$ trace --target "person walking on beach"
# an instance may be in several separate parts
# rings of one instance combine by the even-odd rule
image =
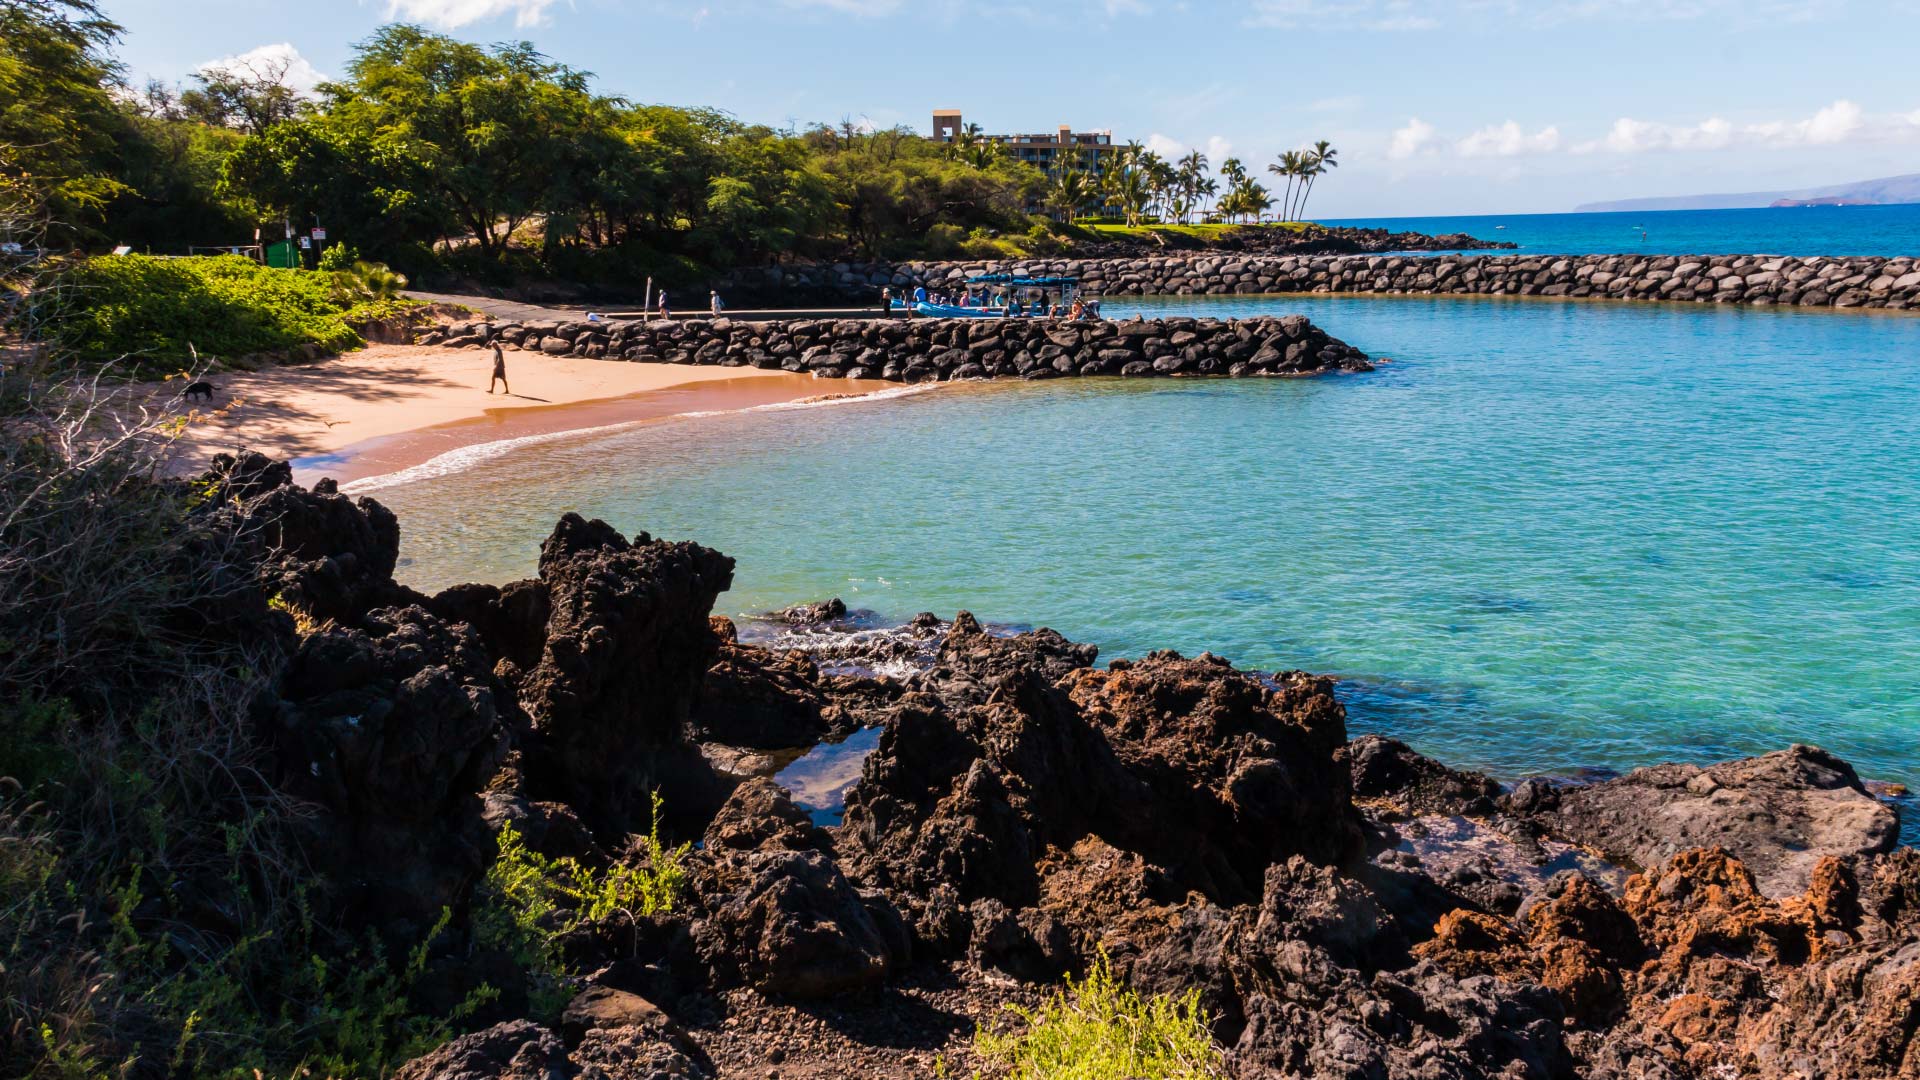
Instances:
[[[507,380],[505,360],[501,345],[496,341],[492,346],[494,357],[493,367],[488,389],[489,394],[494,393],[493,386],[494,382],[498,382],[502,388],[503,393],[510,395],[511,393]]]
[[[710,292],[710,308],[712,316],[716,319],[720,317],[724,309],[724,304],[716,289]]]

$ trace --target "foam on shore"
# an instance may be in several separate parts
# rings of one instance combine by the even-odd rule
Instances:
[[[527,447],[576,438],[601,435],[665,421],[698,419],[735,414],[797,410],[866,402],[907,396],[935,389],[941,384],[929,382],[902,385],[860,394],[827,394],[794,400],[766,403],[734,409],[702,410],[633,419],[605,425],[542,432],[511,438],[470,444],[449,450],[418,464],[387,473],[357,479],[339,485],[342,493],[361,494],[451,475],[506,456]]]

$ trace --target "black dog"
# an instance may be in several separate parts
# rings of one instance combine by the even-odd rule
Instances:
[[[191,399],[197,396],[210,404],[215,388],[212,383],[205,381],[196,381],[186,386],[181,396],[185,399]]]

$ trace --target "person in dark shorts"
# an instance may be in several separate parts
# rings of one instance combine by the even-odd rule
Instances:
[[[494,382],[498,382],[502,388],[502,393],[511,394],[507,381],[506,368],[503,350],[500,343],[496,342],[492,345],[494,356],[494,362],[488,390],[489,395],[494,392],[493,387]]]

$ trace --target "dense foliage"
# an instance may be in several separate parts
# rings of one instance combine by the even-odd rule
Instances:
[[[127,357],[136,367],[177,366],[189,347],[205,358],[224,360],[254,353],[283,351],[311,343],[330,352],[364,345],[356,326],[397,313],[390,283],[365,264],[326,274],[263,267],[244,257],[157,258],[104,256],[83,260],[61,274],[47,294],[57,309],[44,314],[75,360],[90,363]]]
[[[626,284],[648,275],[683,284],[714,270],[785,257],[1015,256],[1061,252],[1080,236],[1066,221],[1106,214],[1127,222],[1242,221],[1267,213],[1276,201],[1237,159],[1222,162],[1217,178],[1198,150],[1171,162],[1138,144],[1060,157],[1043,170],[1017,160],[973,126],[942,144],[903,128],[873,130],[848,122],[789,131],[749,124],[715,110],[637,103],[596,91],[592,76],[542,55],[529,44],[476,45],[410,25],[389,25],[357,44],[342,77],[308,96],[287,85],[288,63],[258,58],[200,70],[184,88],[154,84],[130,93],[108,51],[120,31],[88,0],[0,0],[0,180],[29,178],[48,187],[51,216],[89,248],[122,243],[161,254],[280,238],[315,226],[406,274],[501,281],[531,276]],[[1284,214],[1297,216],[1314,179],[1335,164],[1333,149],[1324,144],[1284,155],[1269,171],[1287,180]]]

